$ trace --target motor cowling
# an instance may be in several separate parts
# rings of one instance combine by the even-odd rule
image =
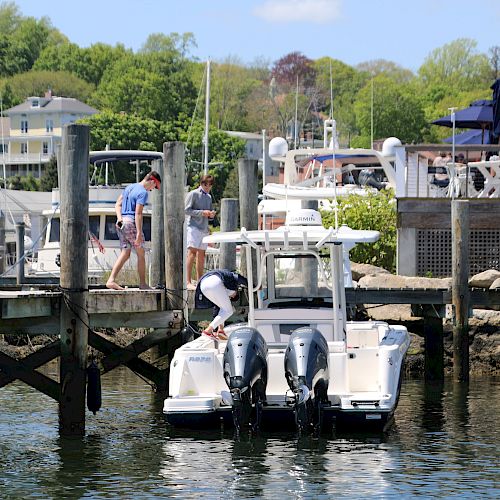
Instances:
[[[284,362],[285,368],[285,376],[290,388],[300,400],[296,403],[301,403],[308,399],[320,398],[322,402],[326,402],[329,379],[328,360],[329,356],[328,351],[328,345],[324,337],[316,328],[308,327],[301,327],[293,332],[290,338],[285,354]]]
[[[230,334],[223,357],[224,377],[230,392],[234,423],[237,430],[249,425],[255,430],[259,427],[262,408],[265,398],[268,374],[268,347],[263,337],[255,328],[247,327],[241,327]]]
[[[267,345],[263,337],[255,328],[247,327],[241,327],[230,334],[223,357],[224,377],[230,391],[235,389],[242,390],[250,388],[260,379],[267,386],[267,364],[268,350]]]

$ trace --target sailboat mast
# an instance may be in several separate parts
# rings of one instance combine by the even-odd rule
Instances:
[[[209,160],[208,153],[209,143],[208,136],[209,132],[210,108],[210,58],[207,61],[207,68],[206,91],[206,102],[205,106],[206,108],[205,119],[204,144],[204,174],[208,174],[208,168]]]

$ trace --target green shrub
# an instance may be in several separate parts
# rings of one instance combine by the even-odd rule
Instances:
[[[397,236],[396,221],[397,216],[396,203],[393,190],[382,190],[367,196],[353,195],[338,199],[338,219],[339,225],[346,224],[352,229],[376,230],[380,232],[380,238],[376,243],[358,244],[350,253],[350,259],[355,262],[370,264],[385,268],[391,272],[395,272],[396,266],[396,240]],[[333,211],[322,211],[323,223],[325,227],[335,226],[335,215]]]

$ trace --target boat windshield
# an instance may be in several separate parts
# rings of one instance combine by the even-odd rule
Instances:
[[[328,288],[325,282],[317,260],[313,255],[285,255],[285,256],[274,256],[274,273],[275,295],[275,299],[286,298],[300,298],[331,297],[331,292]],[[323,268],[326,272],[326,278],[329,279],[329,263],[322,259],[324,263]]]

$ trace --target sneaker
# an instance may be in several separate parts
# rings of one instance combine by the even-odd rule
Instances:
[[[196,290],[196,285],[195,285],[192,283],[188,283],[187,286],[187,290]]]
[[[202,335],[203,335],[210,338],[214,340],[220,340],[215,332],[208,332],[204,330],[202,331]]]
[[[220,340],[224,341],[228,340],[228,336],[227,335],[224,331],[221,331],[217,333],[217,337],[219,341]]]

